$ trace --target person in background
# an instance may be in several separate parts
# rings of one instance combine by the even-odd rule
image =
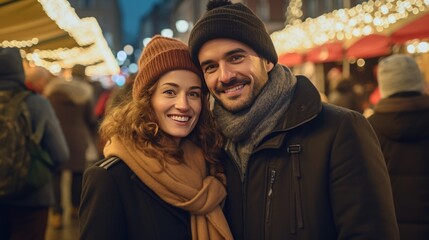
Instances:
[[[42,67],[38,66],[32,67],[28,66],[24,68],[24,70],[26,74],[25,84],[27,88],[39,94],[43,94],[43,91],[46,86],[49,82],[54,76],[46,69]]]
[[[63,222],[62,191],[62,186],[61,181],[64,170],[71,171],[71,203],[72,207],[69,212],[71,217],[75,219],[77,218],[82,186],[82,179],[83,173],[89,162],[95,161],[99,159],[97,148],[94,140],[94,136],[97,128],[97,122],[93,110],[93,89],[86,79],[81,76],[81,68],[72,68],[72,75],[73,77],[71,81],[66,81],[62,79],[56,79],[51,81],[44,90],[44,94],[51,103],[59,120],[67,142],[68,147],[70,151],[70,158],[68,162],[62,166],[60,170],[55,173],[54,178],[54,190],[56,197],[56,203],[52,209],[51,225],[56,229],[62,228]]]
[[[47,227],[50,206],[54,205],[54,194],[52,188],[52,182],[49,182],[40,189],[28,196],[10,199],[0,200],[0,239],[5,240],[44,240]],[[41,142],[41,147],[50,155],[53,165],[57,168],[67,161],[69,153],[65,139],[56,116],[48,100],[37,94],[30,94],[25,100],[29,110],[32,128],[34,132],[39,123],[44,125],[44,130]],[[0,48],[0,94],[10,91],[23,91],[28,90],[25,85],[25,75],[21,55],[18,48]]]
[[[84,175],[82,198],[80,209],[80,240],[101,239],[105,240],[116,239],[212,239],[233,239],[220,206],[226,194],[223,167],[220,161],[221,136],[217,132],[209,110],[207,87],[203,84],[201,71],[192,63],[187,46],[178,40],[155,35],[145,48],[139,60],[139,69],[132,90],[132,99],[125,101],[109,111],[101,125],[101,136],[107,140],[104,152],[106,158],[87,169]]]
[[[337,83],[336,86],[332,92],[331,91],[328,98],[328,102],[332,104],[350,109],[356,111],[360,113],[363,113],[364,109],[363,108],[363,104],[362,97],[355,92],[354,87],[355,89],[355,84],[349,79],[343,79]]]
[[[327,73],[326,77],[328,86],[327,85],[327,89],[326,89],[328,97],[333,92],[334,92],[337,86],[344,78],[343,72],[341,67],[337,66],[332,68],[327,72]]]
[[[429,238],[429,127],[429,96],[423,94],[425,84],[418,66],[413,58],[402,54],[398,54],[387,57],[380,62],[378,68],[378,80],[381,99],[374,107],[374,114],[368,119],[378,136],[390,176],[401,239],[423,240]]]
[[[91,81],[87,74],[86,75],[87,68],[85,65],[79,64],[75,64],[71,69],[71,75],[72,79],[82,81],[87,83],[92,87],[91,102],[94,107],[96,103],[101,94],[103,93],[104,89],[99,81]]]
[[[207,6],[207,11],[196,23],[190,34],[188,43],[193,61],[200,66],[204,74],[205,81],[215,101],[213,112],[219,128],[226,137],[225,149],[230,159],[225,160],[225,171],[227,178],[227,195],[224,211],[235,240],[283,239],[313,240],[318,239],[399,239],[392,194],[388,173],[376,135],[367,120],[357,112],[321,102],[321,97],[314,85],[305,76],[294,76],[286,66],[279,65],[274,45],[262,21],[245,4],[211,0]]]

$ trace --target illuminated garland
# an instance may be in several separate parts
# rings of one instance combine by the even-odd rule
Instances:
[[[368,35],[376,32],[380,33],[387,29],[398,21],[406,18],[429,10],[429,0],[411,0],[407,1],[395,0],[370,0],[349,9],[340,9],[320,16],[316,18],[309,18],[302,22],[295,21],[291,24],[286,26],[283,30],[278,31],[271,34],[276,49],[279,54],[304,51],[327,42],[337,40],[341,41]]]
[[[302,0],[291,0],[288,7],[287,6],[286,17],[286,25],[290,24],[294,24],[294,23],[298,24],[302,22],[301,19],[302,15],[303,17],[302,6]]]
[[[42,6],[47,16],[53,20],[59,28],[67,32],[81,47],[77,47],[70,49],[66,48],[62,48],[51,50],[42,50],[36,49],[40,39],[34,38],[24,41],[13,40],[0,42],[0,47],[15,47],[23,49],[31,47],[36,50],[32,52],[23,52],[26,59],[33,62],[35,65],[44,67],[54,73],[58,72],[63,68],[70,68],[76,64],[89,65],[86,70],[86,74],[90,76],[95,75],[110,75],[119,73],[119,67],[103,35],[100,27],[96,19],[91,17],[80,19],[72,8],[67,0],[37,0]]]

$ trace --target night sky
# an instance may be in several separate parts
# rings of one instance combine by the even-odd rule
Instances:
[[[140,21],[143,17],[149,13],[153,8],[155,3],[161,2],[161,0],[119,0],[119,4],[121,9],[123,29],[123,42],[128,43],[137,42],[138,33]]]

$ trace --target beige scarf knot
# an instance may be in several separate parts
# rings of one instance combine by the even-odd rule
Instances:
[[[202,240],[233,239],[229,227],[221,209],[220,204],[226,195],[226,190],[220,181],[212,176],[207,176],[206,162],[201,149],[190,141],[184,141],[181,146],[184,152],[184,164],[179,164],[165,163],[164,168],[159,160],[147,156],[141,151],[129,144],[125,144],[118,138],[114,138],[104,147],[104,155],[107,157],[116,156],[123,160],[138,177],[163,200],[172,205],[191,212],[191,219],[192,239],[197,240]]]

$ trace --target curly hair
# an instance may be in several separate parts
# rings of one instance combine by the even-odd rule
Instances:
[[[141,98],[137,101],[130,98],[110,110],[105,117],[100,126],[99,134],[103,142],[108,142],[111,138],[115,136],[119,138],[127,144],[133,145],[138,149],[142,150],[144,153],[161,161],[170,161],[174,159],[175,163],[183,163],[183,151],[177,146],[172,138],[159,129],[158,120],[154,111],[151,105],[151,98],[156,89],[158,81],[154,81],[142,89]],[[209,168],[209,174],[218,178],[223,174],[223,166],[220,160],[221,156],[222,138],[218,130],[209,107],[209,93],[204,81],[202,79],[202,95],[201,99],[202,107],[198,122],[194,129],[186,138],[201,148]],[[220,179],[223,183],[225,179]]]

